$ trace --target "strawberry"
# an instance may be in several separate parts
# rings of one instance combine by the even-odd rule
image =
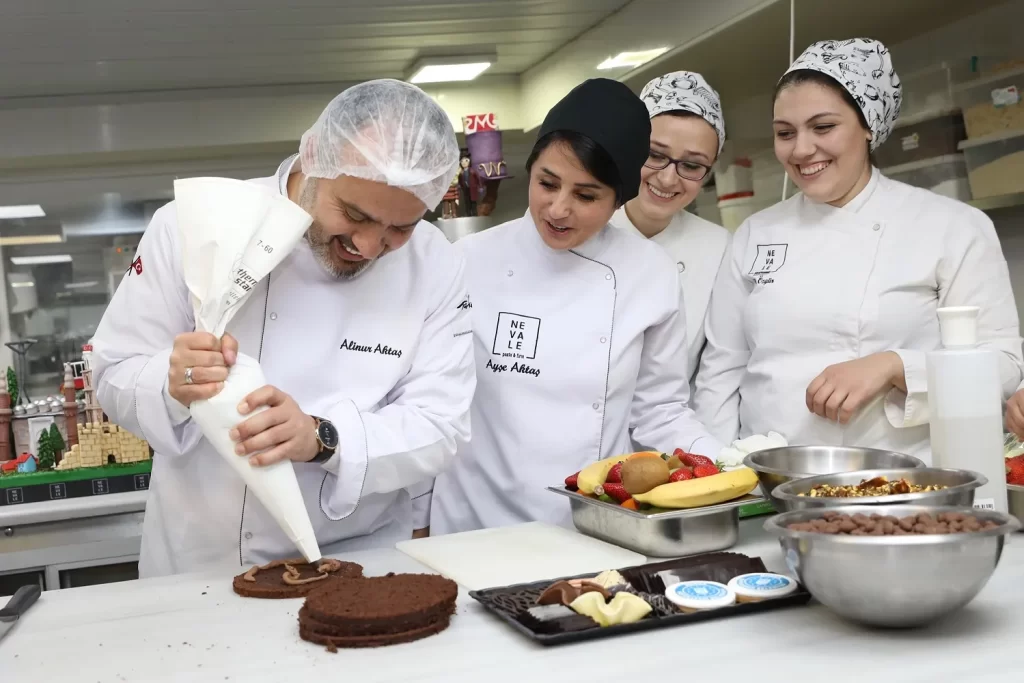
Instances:
[[[565,487],[573,491],[578,490],[578,480],[579,472],[578,472],[570,476],[565,479]]]
[[[692,468],[703,465],[708,466],[714,466],[714,462],[705,456],[693,454],[685,453],[679,459],[687,466]]]
[[[680,458],[684,455],[685,455],[685,451],[684,450],[680,448],[676,448],[673,452],[673,456]]]
[[[1024,485],[1024,459],[1019,456],[1006,460],[1007,483],[1013,485]]]
[[[599,495],[607,495],[619,503],[623,503],[632,497],[625,489],[621,483],[605,483],[594,490]]]
[[[621,474],[623,463],[617,463],[610,469],[607,475],[606,479],[606,483],[621,483]]]
[[[719,473],[719,469],[713,464],[700,464],[693,468],[693,474],[696,478],[700,478],[715,475]]]
[[[694,472],[686,467],[675,470],[671,475],[669,481],[672,482],[690,480],[694,478]]]

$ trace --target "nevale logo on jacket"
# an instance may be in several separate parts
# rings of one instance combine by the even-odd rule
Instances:
[[[513,359],[513,363],[502,363],[489,359],[485,367],[496,373],[508,372],[538,376],[541,371],[519,360],[532,360],[536,358],[541,318],[506,312],[498,312],[495,335],[492,346],[492,354],[503,359]]]
[[[774,279],[770,275],[778,271],[785,264],[789,244],[772,244],[764,245],[758,244],[757,249],[757,255],[748,274],[754,276],[755,283],[763,285],[773,283]]]
[[[378,344],[375,345],[361,344],[356,341],[345,338],[340,346],[340,350],[344,350],[398,357],[402,357],[403,353],[401,350],[391,348],[390,346]]]

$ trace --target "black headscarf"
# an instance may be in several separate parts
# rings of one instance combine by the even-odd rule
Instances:
[[[639,194],[641,170],[649,155],[651,130],[650,120],[646,106],[625,84],[610,79],[596,78],[586,80],[571,91],[549,111],[540,129],[538,138],[555,131],[572,131],[588,137],[600,146],[612,159],[618,170],[622,185],[621,203],[625,203]]]

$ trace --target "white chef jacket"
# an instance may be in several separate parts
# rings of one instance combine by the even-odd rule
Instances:
[[[941,346],[936,308],[947,306],[979,306],[978,344],[998,352],[1004,396],[1008,397],[1021,381],[1022,355],[1017,313],[1006,262],[991,220],[981,212],[961,202],[886,178],[875,169],[867,187],[844,209],[814,202],[800,194],[750,217],[736,232],[715,286],[706,323],[707,342],[697,380],[696,412],[716,437],[724,441],[775,430],[793,444],[853,445],[889,449],[931,460],[925,353]],[[844,426],[808,412],[805,399],[807,387],[827,366],[885,351],[895,351],[904,363],[907,394],[894,388],[863,408]]]
[[[674,215],[665,229],[649,239],[665,249],[676,264],[683,293],[687,326],[687,356],[690,372],[691,392],[698,369],[700,355],[705,343],[705,318],[714,283],[729,242],[730,235],[729,230],[687,211],[681,211]],[[646,238],[632,223],[626,213],[625,207],[621,207],[612,217],[611,224]]]
[[[448,464],[456,452],[456,442],[469,436],[469,408],[475,385],[469,313],[465,308],[464,261],[436,226],[421,221],[407,244],[350,281],[333,278],[318,264],[305,240],[259,285],[228,326],[242,353],[258,358],[269,383],[292,395],[304,412],[331,420],[340,433],[338,453],[324,464],[292,463],[319,543],[324,555],[389,545],[411,536],[414,510],[408,489],[421,488]],[[298,554],[269,514],[202,435],[197,424],[169,409],[164,392],[173,337],[194,328],[193,311],[182,271],[180,242],[173,202],[156,212],[139,245],[142,272],[127,271],[92,340],[94,375],[99,403],[114,422],[149,441],[156,453],[143,531],[139,574],[144,577],[213,568],[246,566]],[[277,176],[249,181],[283,191],[294,157],[283,164]]]
[[[472,443],[461,445],[453,465],[435,482],[431,514],[432,535],[533,521],[572,526],[568,501],[544,489],[562,484],[565,478],[593,461],[632,451],[630,440],[667,452],[677,447],[717,456],[722,447],[696,420],[689,404],[685,314],[675,264],[658,245],[608,225],[578,248],[564,252],[546,247],[529,215],[457,241],[466,257],[478,383],[471,411],[473,431]]]

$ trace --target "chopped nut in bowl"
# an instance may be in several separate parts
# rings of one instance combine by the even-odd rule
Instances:
[[[870,470],[815,476],[791,481],[776,487],[772,492],[776,505],[786,511],[847,505],[883,505],[906,504],[937,506],[973,506],[975,490],[987,483],[987,479],[979,473],[963,470],[924,467],[917,468],[882,470]]]

